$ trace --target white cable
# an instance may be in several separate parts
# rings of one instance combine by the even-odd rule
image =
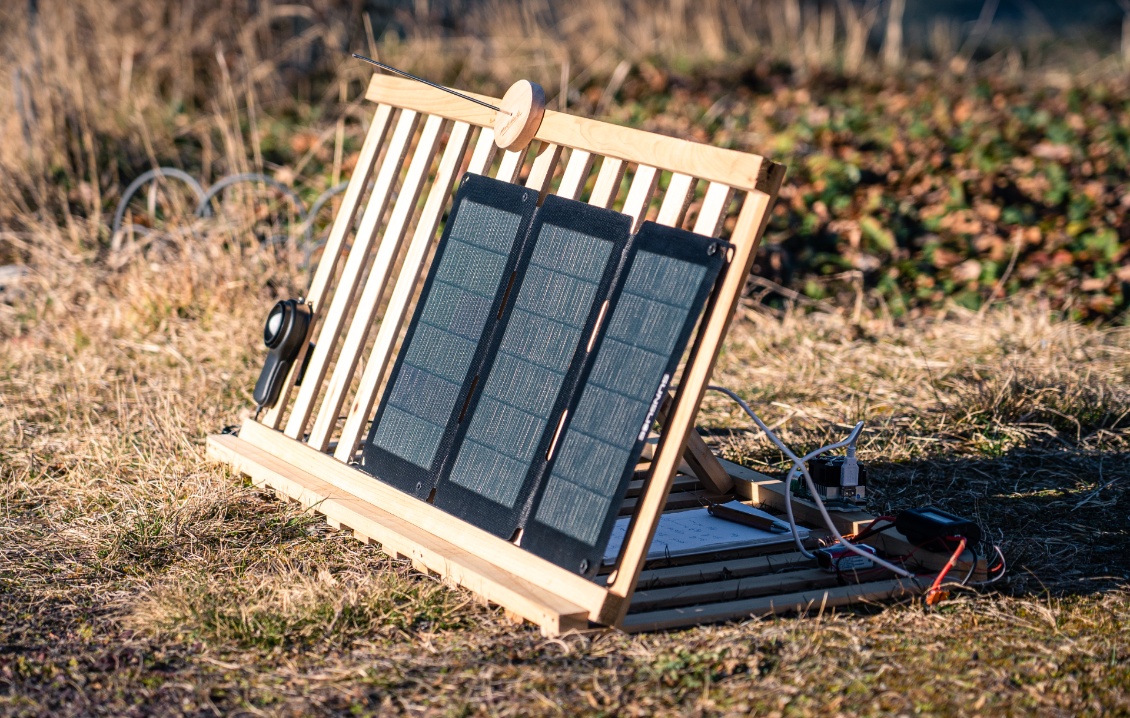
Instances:
[[[720,386],[710,385],[708,389],[724,394],[734,400],[769,438],[793,463],[785,481],[785,502],[786,512],[796,546],[801,553],[808,558],[815,558],[814,554],[806,550],[800,538],[792,507],[791,484],[798,471],[804,475],[809,491],[821,514],[829,530],[836,539],[838,544],[850,551],[901,576],[913,579],[915,574],[882,559],[845,540],[836,528],[816,489],[806,465],[808,461],[828,451],[848,446],[849,456],[855,457],[855,444],[863,428],[863,422],[859,422],[845,440],[818,449],[800,458],[793,453],[737,394],[730,390]]]

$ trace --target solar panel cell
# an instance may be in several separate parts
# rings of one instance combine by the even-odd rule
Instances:
[[[522,512],[546,455],[564,407],[569,404],[585,360],[587,342],[610,290],[628,238],[630,220],[622,214],[550,196],[535,219],[527,249],[528,260],[519,264],[516,296],[503,318],[504,325],[493,363],[478,395],[472,398],[465,427],[460,429],[450,470],[437,487],[436,505],[498,535],[509,536],[520,524]]]
[[[660,399],[668,384],[723,260],[715,240],[647,223],[636,238],[621,293],[615,298],[609,321],[558,450],[545,469],[548,474],[542,494],[533,499],[533,517],[526,527],[523,544],[528,550],[582,573],[593,573],[599,565],[605,544]]]
[[[536,205],[537,193],[509,184],[474,175],[465,175],[397,361],[390,376],[385,397],[378,409],[366,444],[361,468],[386,482],[408,491],[428,492],[434,484],[467,396],[482,365],[486,360],[485,349],[497,323],[498,313]]]

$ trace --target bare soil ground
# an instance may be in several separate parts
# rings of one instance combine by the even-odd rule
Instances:
[[[869,422],[861,457],[874,467],[873,512],[932,503],[980,520],[1010,560],[1009,578],[985,592],[962,591],[936,611],[915,602],[629,637],[615,634],[549,640],[398,562],[264,493],[204,457],[204,437],[247,414],[257,361],[260,315],[285,275],[246,271],[257,257],[232,257],[207,246],[212,258],[132,265],[102,278],[41,267],[21,298],[1,307],[7,340],[0,344],[0,713],[18,715],[275,714],[768,714],[1096,714],[1130,712],[1130,331],[1053,321],[1036,305],[1012,305],[977,314],[959,308],[911,326],[818,313],[772,317],[752,308],[737,321],[716,379],[744,394],[794,447],[813,447],[860,418]],[[721,398],[708,398],[700,426],[724,455],[765,471],[779,470],[782,457]]]

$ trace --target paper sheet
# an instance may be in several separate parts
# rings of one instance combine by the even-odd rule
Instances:
[[[710,515],[705,508],[663,514],[661,518],[647,556],[648,560],[717,552],[747,547],[787,543],[793,541],[791,533],[775,533],[746,526]],[[610,564],[614,562],[625,537],[630,517],[621,517],[615,524],[603,557],[604,564]],[[768,513],[738,502],[730,502],[726,506],[771,519],[779,518]],[[802,540],[808,538],[809,530],[801,527],[799,533]]]

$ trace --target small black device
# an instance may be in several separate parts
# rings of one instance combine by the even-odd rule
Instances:
[[[821,499],[825,501],[841,501],[859,503],[865,500],[867,480],[867,468],[863,463],[856,461],[854,472],[849,466],[846,472],[847,456],[833,456],[831,457],[819,457],[809,462],[809,471]],[[802,493],[806,493],[806,482],[801,481]]]
[[[979,526],[971,520],[959,517],[934,507],[926,507],[905,510],[896,515],[895,528],[906,536],[909,542],[916,545],[923,545],[939,540],[947,546],[956,545],[955,541],[946,541],[950,537],[964,537],[970,544],[976,544],[980,541],[982,532]]]
[[[311,308],[300,298],[278,301],[268,315],[264,328],[264,342],[269,351],[259,378],[254,389],[253,398],[259,407],[271,406],[277,401],[283,380],[306,340],[312,316]]]

